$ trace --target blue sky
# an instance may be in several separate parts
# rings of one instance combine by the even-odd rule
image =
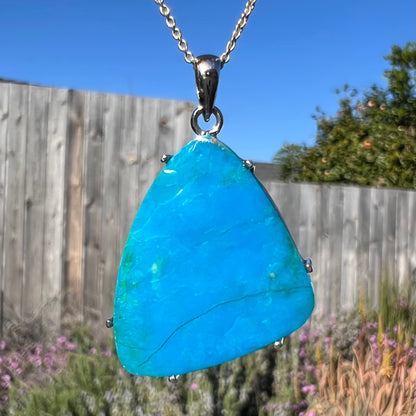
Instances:
[[[402,45],[415,38],[415,0],[300,0],[296,1],[259,0],[228,64],[222,70],[216,104],[224,114],[225,124],[219,137],[242,157],[257,161],[270,161],[283,143],[313,143],[317,125],[311,117],[317,105],[332,115],[338,107],[334,89],[347,83],[359,89],[364,89],[374,83],[383,84],[382,74],[387,65],[383,58],[394,44]],[[2,42],[0,57],[0,77],[51,86],[152,97],[197,101],[192,66],[186,64],[153,0],[0,0],[0,30]],[[193,54],[221,54],[244,7],[245,0],[167,0]]]

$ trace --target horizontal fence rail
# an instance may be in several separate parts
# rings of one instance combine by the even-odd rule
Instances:
[[[114,291],[120,257],[132,222],[143,197],[161,168],[160,157],[163,153],[176,153],[192,136],[189,125],[192,103],[51,88],[0,81],[0,248],[1,324],[37,318],[46,329],[59,330],[64,317],[101,323],[112,314]],[[415,285],[416,275],[416,191],[307,184],[290,184],[277,181],[278,171],[275,166],[260,165],[257,173],[279,208],[303,256],[312,258],[315,271],[311,274],[316,294],[316,314],[329,314],[343,308],[354,307],[361,295],[376,307],[381,279],[385,278],[395,285]]]

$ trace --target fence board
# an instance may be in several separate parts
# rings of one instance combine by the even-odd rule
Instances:
[[[101,259],[101,244],[103,225],[102,217],[103,195],[102,193],[103,189],[103,166],[102,162],[103,156],[103,129],[104,95],[95,93],[87,93],[86,110],[89,115],[88,120],[86,120],[85,153],[85,172],[84,223],[84,263],[83,267],[84,273],[83,294],[84,302],[84,313],[88,318],[92,318],[101,307],[101,281],[100,277]]]
[[[10,85],[9,106],[10,113],[7,140],[7,157],[6,192],[4,242],[4,273],[6,277],[4,285],[4,299],[6,312],[12,318],[20,318],[22,309],[23,262],[24,232],[24,218],[26,146],[29,90],[26,86],[18,85]]]
[[[120,156],[121,160],[120,175],[120,193],[119,198],[121,222],[121,237],[120,242],[122,247],[124,247],[131,226],[139,206],[139,197],[140,193],[139,186],[140,131],[140,127],[143,122],[142,117],[143,99],[129,96],[125,98],[124,125],[120,147]]]
[[[7,84],[4,88],[0,88],[0,169],[0,292],[0,322],[3,322],[3,298],[5,279],[5,272],[4,268],[5,256],[4,258],[5,250],[5,219],[6,197],[6,178],[7,144],[8,130],[9,108],[9,85]],[[0,324],[0,335],[2,335],[2,328]]]
[[[42,297],[42,283],[44,272],[43,268],[44,232],[45,199],[46,185],[45,169],[46,163],[48,104],[49,98],[49,90],[41,87],[31,86],[29,90],[29,99],[26,153],[25,176],[24,243],[23,278],[22,297],[23,319],[28,319],[40,313]],[[39,112],[37,108],[45,108],[45,112]]]
[[[60,328],[61,316],[61,298],[63,275],[64,240],[65,194],[65,164],[68,105],[68,91],[63,89],[50,89],[49,115],[47,136],[48,136],[46,153],[47,157],[46,164],[45,222],[44,233],[44,272],[42,290],[42,319],[46,327],[56,331]]]
[[[385,215],[385,205],[384,196],[385,192],[379,189],[372,188],[371,193],[370,208],[371,212],[369,236],[369,245],[368,249],[369,255],[369,270],[368,274],[370,278],[368,289],[368,293],[370,306],[377,307],[378,305],[378,289],[381,283],[383,262],[382,260],[383,252],[383,219]]]
[[[358,261],[357,255],[358,239],[357,233],[358,229],[359,190],[360,189],[351,187],[348,191],[348,197],[344,197],[342,248],[342,270],[341,293],[341,303],[348,308],[352,308],[357,300],[357,291],[358,275],[357,271]]]
[[[396,209],[397,211],[396,220],[395,251],[395,268],[396,266],[395,274],[398,278],[398,284],[401,288],[405,283],[404,276],[410,276],[410,264],[408,261],[409,254],[408,250],[409,240],[409,201],[406,192],[402,191],[397,191],[397,201]]]
[[[103,160],[103,179],[102,244],[101,257],[102,267],[103,311],[111,315],[113,304],[112,294],[114,290],[117,276],[117,271],[122,249],[120,241],[120,219],[119,202],[120,180],[119,176],[120,162],[120,137],[124,106],[122,105],[117,96],[106,94],[105,104],[104,125],[105,136]],[[114,139],[109,140],[110,137]]]
[[[327,279],[329,279],[331,288],[330,293],[330,308],[328,312],[336,311],[340,303],[340,297],[342,270],[342,263],[340,260],[342,253],[342,234],[344,194],[343,189],[339,187],[328,187],[329,195],[328,200],[329,212],[328,223],[329,221],[328,232],[328,241],[329,245],[328,258],[326,262],[328,269]]]
[[[396,227],[396,218],[397,212],[396,208],[397,204],[397,190],[390,190],[388,194],[384,193],[385,203],[385,211],[383,227],[384,234],[383,237],[382,277],[389,280],[396,285],[397,281],[398,280],[394,279],[396,256],[396,245],[395,241]]]

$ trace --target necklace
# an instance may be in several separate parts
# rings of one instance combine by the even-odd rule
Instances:
[[[301,257],[287,228],[271,198],[254,175],[254,165],[249,161],[240,159],[235,153],[217,138],[223,123],[223,117],[215,102],[220,70],[227,62],[255,6],[256,0],[248,1],[223,54],[218,57],[210,54],[194,57],[164,0],[154,0],[184,55],[185,61],[194,66],[199,104],[191,115],[191,126],[197,136],[174,156],[164,155],[161,160],[165,165],[146,195],[133,223],[121,259],[115,294],[114,317],[106,321],[109,328],[113,326],[118,356],[123,366],[132,374],[150,376],[168,376],[174,380],[178,375],[213,366],[236,358],[273,343],[281,345],[283,338],[303,325],[313,311],[314,295],[308,273],[312,271],[311,261]],[[213,114],[217,120],[208,132],[199,127],[198,118],[202,115],[207,122]]]

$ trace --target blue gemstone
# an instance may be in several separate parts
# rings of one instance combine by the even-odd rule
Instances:
[[[286,227],[271,199],[252,173],[243,164],[242,160],[219,140],[209,137],[196,137],[168,162],[149,190],[135,218],[121,259],[115,295],[114,328],[117,351],[120,361],[127,370],[135,375],[166,376],[181,374],[216,365],[249,353],[270,344],[300,327],[309,318],[314,306],[313,290],[302,260]]]

